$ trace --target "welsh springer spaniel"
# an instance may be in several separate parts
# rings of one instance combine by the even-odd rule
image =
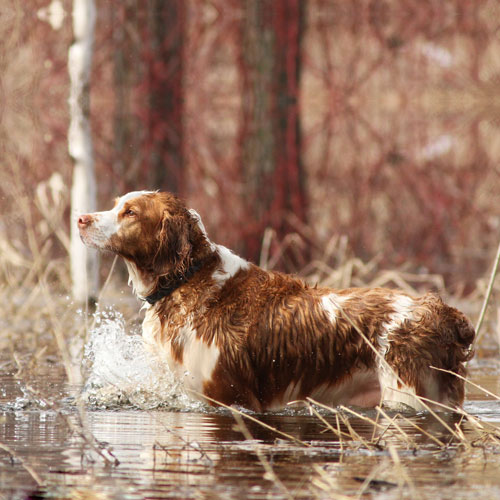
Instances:
[[[464,398],[464,382],[453,374],[430,368],[437,367],[463,376],[475,333],[468,319],[459,311],[443,303],[439,297],[431,293],[415,298],[399,291],[379,288],[360,288],[337,290],[308,285],[296,277],[259,268],[209,240],[199,215],[193,210],[188,210],[178,198],[169,193],[137,191],[118,198],[112,210],[79,216],[78,224],[82,240],[88,246],[113,252],[124,258],[135,293],[145,303],[146,311],[143,323],[143,338],[152,348],[161,350],[174,374],[183,378],[186,389],[227,405],[237,404],[256,411],[279,409],[291,401],[310,398],[331,406],[342,404],[370,407],[380,403],[404,403],[418,409],[423,407],[419,396],[453,407],[461,406]]]

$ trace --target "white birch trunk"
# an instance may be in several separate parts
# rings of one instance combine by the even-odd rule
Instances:
[[[70,79],[70,94],[69,98],[70,118],[70,124],[68,134],[68,149],[74,163],[71,197],[71,239],[70,250],[72,289],[73,300],[84,303],[90,297],[97,297],[98,281],[98,257],[96,251],[86,248],[80,240],[75,216],[84,213],[95,211],[96,199],[96,185],[93,158],[93,151],[89,117],[89,87],[96,12],[94,0],[73,0],[73,20],[74,42],[69,49],[68,58],[68,68]]]

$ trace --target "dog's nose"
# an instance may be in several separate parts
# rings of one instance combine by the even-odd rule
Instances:
[[[88,227],[93,221],[93,219],[91,215],[85,214],[83,215],[81,215],[78,219],[78,224],[79,228],[83,228],[81,229]]]

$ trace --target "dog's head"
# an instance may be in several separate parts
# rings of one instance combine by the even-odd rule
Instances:
[[[113,252],[134,263],[140,271],[156,277],[171,274],[182,274],[189,266],[193,260],[202,258],[211,248],[198,215],[193,210],[187,210],[183,203],[174,195],[163,192],[135,191],[116,199],[113,210],[81,215],[78,219],[78,225],[82,241],[88,246]]]

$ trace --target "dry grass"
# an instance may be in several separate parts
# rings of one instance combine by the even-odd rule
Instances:
[[[38,186],[35,205],[30,205],[26,196],[19,193],[19,206],[25,229],[26,248],[12,244],[6,233],[0,235],[0,303],[4,334],[0,338],[0,348],[5,352],[0,367],[6,371],[15,370],[16,376],[24,380],[34,397],[40,400],[44,397],[29,386],[29,381],[48,360],[63,365],[69,383],[80,383],[79,369],[84,341],[92,323],[89,319],[89,311],[74,303],[69,297],[68,247],[67,228],[60,214],[68,212],[68,200],[58,190],[57,180]],[[376,485],[386,484],[408,493],[410,497],[418,497],[419,491],[401,458],[401,450],[419,450],[432,444],[435,454],[452,449],[466,455],[482,450],[485,458],[491,453],[500,453],[500,431],[496,426],[460,409],[453,418],[430,409],[424,424],[418,418],[401,412],[390,412],[380,406],[375,409],[375,416],[346,407],[328,408],[312,400],[302,402],[338,447],[341,455],[364,451],[383,453],[385,458],[367,475],[360,478],[360,484],[354,494],[346,494],[332,475],[317,464],[313,466],[314,476],[311,487],[313,496],[341,499],[361,498]],[[445,294],[443,279],[439,276],[413,273],[405,269],[395,270],[380,269],[378,257],[367,263],[351,255],[346,237],[333,237],[321,256],[317,256],[300,272],[307,280],[338,288],[353,286],[395,286],[415,295],[429,288]],[[85,407],[78,405],[76,422],[64,416],[73,433],[106,465],[117,466],[118,462],[111,451],[96,440],[87,424]],[[249,420],[274,432],[283,439],[308,449],[310,444],[263,422],[259,417],[228,407],[233,414],[238,428],[248,441],[252,437],[244,421]],[[273,235],[271,231],[265,234],[260,264],[271,269],[290,246],[308,244],[296,234],[275,246],[275,254],[269,255]],[[479,323],[497,321],[487,315],[487,299],[480,305],[480,299],[499,292],[494,283],[497,260],[488,285],[481,281],[474,296],[473,311],[482,311]],[[281,481],[262,448],[255,444],[255,454],[262,467],[264,475],[287,499],[295,496]],[[39,485],[44,481],[25,459],[21,464]],[[103,289],[103,295],[113,295],[113,281],[118,281],[115,274],[107,289],[108,279]],[[466,380],[489,397],[500,397],[473,382]],[[53,401],[45,400],[46,404],[57,412],[61,411]],[[359,421],[370,431],[361,433],[357,428]],[[0,446],[5,452],[17,458],[13,451],[4,445]],[[59,257],[54,258],[54,246],[63,250]],[[491,333],[491,328],[485,328],[484,332]],[[427,425],[433,419],[434,426]],[[420,398],[425,406],[428,402]]]
[[[365,412],[360,412],[344,406],[331,408],[309,398],[305,401],[300,401],[292,404],[306,405],[310,412],[339,445],[341,458],[347,453],[366,451],[385,453],[388,458],[374,468],[368,476],[361,478],[362,484],[354,495],[347,495],[339,487],[336,481],[318,465],[313,466],[316,474],[311,482],[317,491],[336,499],[361,498],[370,486],[384,484],[398,488],[398,497],[426,498],[425,493],[417,488],[405,464],[401,460],[399,450],[411,450],[415,455],[423,450],[429,451],[429,444],[433,445],[433,453],[439,454],[450,450],[459,451],[464,460],[468,456],[473,457],[477,449],[482,450],[484,461],[489,457],[500,453],[500,428],[496,425],[486,422],[462,409],[457,409],[417,396],[418,400],[426,410],[426,423],[419,425],[414,413],[392,412],[380,406],[375,407],[376,417],[371,417]],[[299,440],[294,436],[288,435],[250,415],[206,397],[211,403],[216,403],[231,411],[245,439],[250,439],[248,430],[243,424],[244,418],[274,431],[278,435],[308,448],[310,444]],[[255,452],[265,472],[265,477],[273,481],[276,487],[285,492],[285,496],[290,497],[290,491],[283,485],[266,459],[259,445],[255,445]],[[404,385],[397,375],[385,361],[359,328],[338,304],[338,308],[359,334],[372,348],[382,364]],[[499,396],[475,383],[457,375],[457,376],[481,391],[487,396],[499,400]],[[356,429],[355,422],[362,422],[365,427],[363,434]],[[395,483],[382,479],[377,479],[383,471],[383,477],[395,478]],[[488,293],[482,309],[486,309]],[[435,425],[430,426],[429,421]]]
[[[347,490],[344,484],[339,482],[340,476],[336,470],[332,473],[320,460],[312,465],[312,478],[310,482],[310,498],[329,498],[341,500],[359,499],[369,492],[395,489],[397,498],[433,498],[424,487],[416,483],[412,467],[412,456],[440,457],[444,455],[457,456],[464,462],[481,460],[485,463],[495,459],[500,452],[500,431],[499,426],[485,422],[465,411],[443,407],[444,412],[429,412],[417,415],[413,412],[391,411],[378,406],[372,413],[342,406],[332,408],[309,399],[298,403],[306,406],[311,416],[315,417],[325,433],[324,442],[335,442],[338,448],[338,464],[342,463],[352,457],[379,456],[368,474],[351,476],[354,472],[350,471],[351,478],[361,485],[349,484]],[[308,449],[319,445],[300,440],[265,422],[253,415],[225,405],[220,405],[231,412],[236,422],[236,428],[253,449],[263,470],[263,478],[273,483],[275,489],[287,498],[295,498],[294,492],[284,484],[269,457],[272,452],[272,445],[256,442],[244,421],[248,421],[273,431],[277,437],[286,439],[292,445],[298,445]],[[473,384],[488,396],[499,397],[481,386]]]
[[[9,181],[3,188],[16,203],[16,220],[10,225],[0,223],[0,319],[3,333],[0,337],[0,349],[5,353],[9,353],[8,360],[19,368],[25,369],[48,357],[56,357],[63,362],[69,379],[74,381],[78,378],[71,365],[89,331],[89,308],[73,302],[70,296],[69,257],[69,232],[67,216],[70,212],[68,192],[60,176],[56,173],[47,181],[39,184],[34,191],[34,198],[28,194],[23,184],[21,172],[15,171],[8,176]],[[443,279],[439,275],[415,273],[405,268],[394,270],[379,268],[380,256],[375,256],[371,261],[365,262],[350,253],[348,238],[334,235],[324,249],[317,249],[311,235],[292,234],[277,243],[273,230],[267,230],[264,235],[260,263],[264,268],[272,268],[288,253],[292,254],[301,247],[308,246],[313,252],[311,261],[298,272],[309,282],[336,288],[364,286],[371,287],[382,286],[397,287],[411,294],[417,294],[430,289],[446,295]],[[498,296],[500,287],[494,286],[495,266],[489,282],[480,281],[476,290],[467,301],[457,297],[450,297],[451,301],[466,304],[465,311],[475,319],[481,310],[478,326],[488,325],[479,336],[491,344],[491,336],[482,333],[499,330],[496,317],[487,314],[486,301],[479,307],[480,299]],[[112,277],[109,289],[104,286],[100,297],[116,297],[115,288],[127,289],[125,280],[112,275],[113,267],[106,261],[111,269],[102,280]],[[133,321],[138,319],[136,306]]]

